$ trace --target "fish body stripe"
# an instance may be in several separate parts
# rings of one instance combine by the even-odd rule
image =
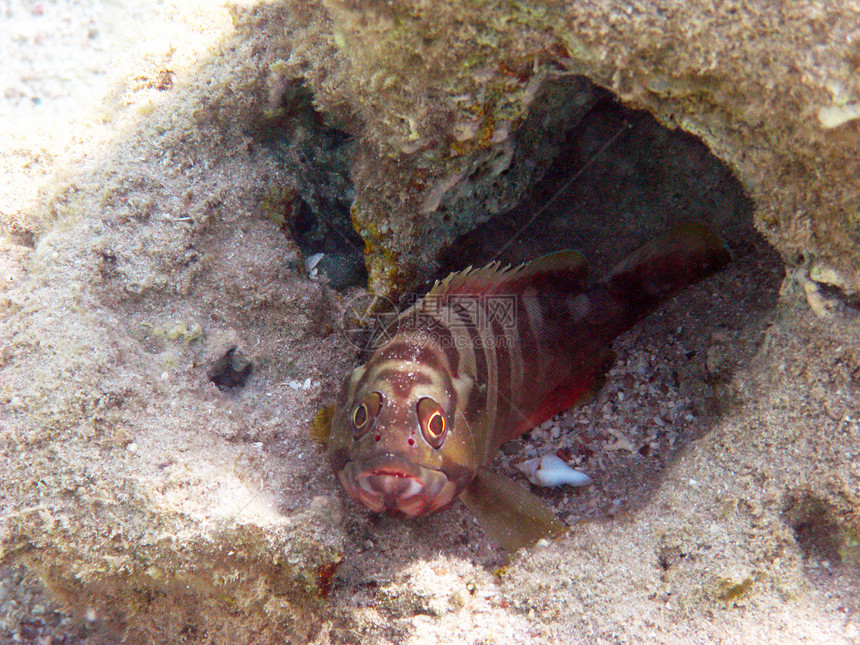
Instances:
[[[431,344],[424,342],[422,338],[417,339],[408,334],[398,334],[391,341],[374,354],[366,364],[370,366],[391,360],[400,360],[406,362],[416,362],[436,368],[444,368],[446,361]]]
[[[468,350],[474,358],[474,369],[472,373],[476,382],[480,382],[485,386],[483,399],[481,406],[485,414],[486,423],[490,427],[494,427],[497,419],[497,399],[496,394],[498,390],[496,358],[492,341],[486,325],[481,322],[482,314],[479,308],[485,304],[481,299],[476,298],[470,302],[476,302],[478,307],[466,308],[459,302],[455,302],[453,306],[453,319],[458,322],[468,331],[469,337]]]
[[[509,397],[514,385],[512,378],[512,356],[513,351],[512,340],[508,332],[504,329],[499,321],[494,320],[490,322],[492,337],[495,341],[494,346],[494,352],[496,367],[496,382],[497,392],[504,393]]]

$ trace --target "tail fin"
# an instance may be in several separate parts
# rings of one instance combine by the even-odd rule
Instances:
[[[617,265],[603,281],[605,288],[615,297],[625,302],[639,315],[645,314],[674,293],[715,273],[725,266],[730,259],[730,252],[721,240],[705,225],[689,223],[679,226],[650,241]]]

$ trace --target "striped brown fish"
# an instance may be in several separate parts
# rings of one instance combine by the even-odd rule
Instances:
[[[610,342],[676,291],[712,274],[726,264],[730,253],[709,229],[693,224],[681,226],[648,243],[614,268],[604,280],[588,288],[585,259],[576,251],[559,251],[513,268],[501,268],[498,263],[449,275],[387,328],[387,341],[347,378],[333,419],[328,451],[334,471],[351,497],[370,509],[415,517],[443,509],[459,497],[487,530],[507,548],[515,549],[562,532],[564,527],[534,494],[487,469],[502,444],[576,403],[598,386],[611,360]]]

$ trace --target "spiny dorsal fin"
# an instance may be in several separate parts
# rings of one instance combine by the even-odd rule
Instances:
[[[536,288],[547,287],[569,293],[576,293],[585,290],[587,279],[587,263],[581,252],[570,250],[561,250],[540,257],[514,267],[508,266],[502,267],[498,261],[492,262],[483,267],[477,269],[470,267],[462,271],[451,274],[442,280],[436,282],[428,294],[436,296],[441,295],[464,294],[477,295],[488,293],[516,293],[531,285]]]

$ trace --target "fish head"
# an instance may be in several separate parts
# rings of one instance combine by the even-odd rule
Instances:
[[[369,374],[367,365],[359,368],[348,378],[333,420],[329,443],[329,455],[334,471],[350,496],[370,510],[415,517],[433,512],[449,505],[474,478],[478,466],[472,437],[465,419],[457,408],[457,402],[471,383],[435,375],[425,366],[415,363],[407,363],[395,368],[381,369]]]

